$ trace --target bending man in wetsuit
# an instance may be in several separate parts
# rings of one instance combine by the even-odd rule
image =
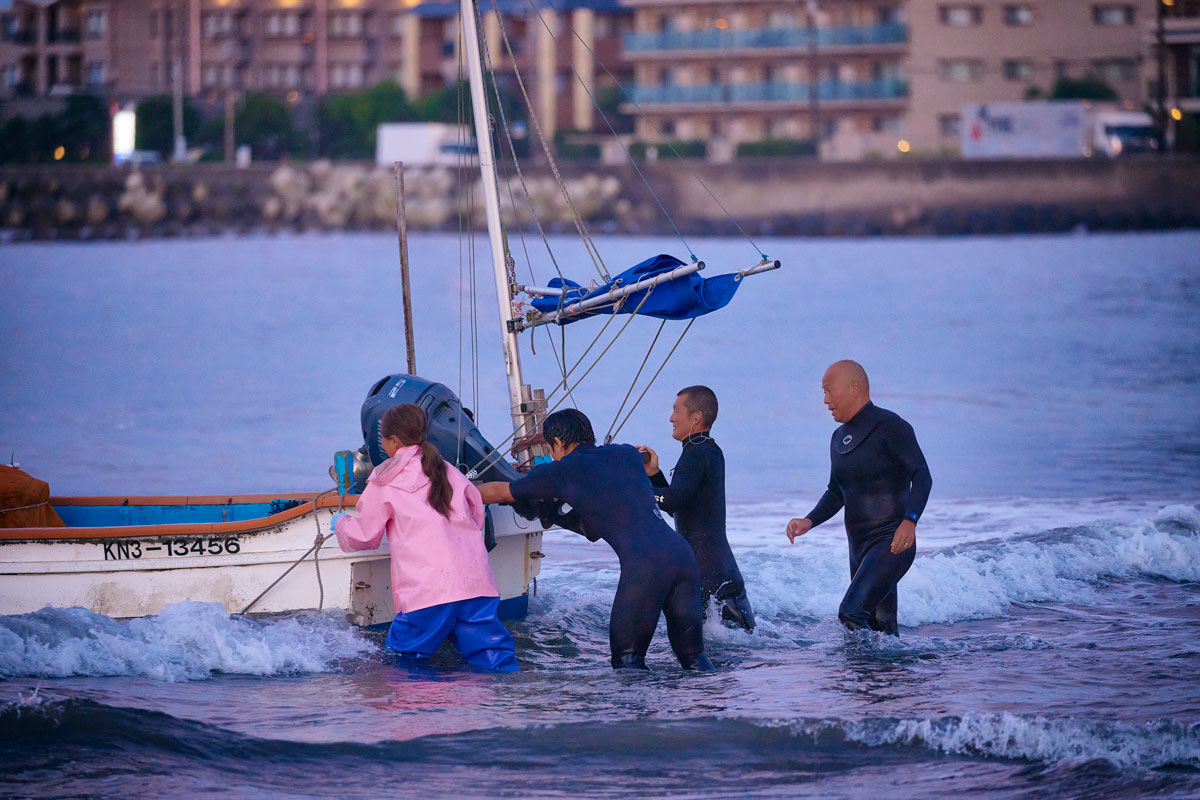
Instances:
[[[868,628],[897,636],[897,584],[914,562],[916,525],[926,505],[932,484],[931,475],[911,425],[894,413],[871,404],[868,377],[859,363],[845,359],[829,366],[822,379],[824,401],[839,426],[831,439],[831,474],[827,491],[805,518],[791,519],[786,530],[790,542],[845,508],[845,525],[849,544],[851,582],[839,608],[838,617],[851,630]]]
[[[645,466],[660,508],[675,517],[677,531],[690,544],[700,568],[702,604],[706,617],[710,599],[715,596],[721,605],[721,618],[728,624],[753,631],[755,624],[754,615],[746,594],[744,582],[728,541],[726,532],[725,465],[723,453],[710,434],[718,409],[716,394],[707,386],[690,386],[678,392],[669,421],[672,425],[672,437],[684,445],[669,482],[660,470],[657,453],[649,447],[639,447],[649,458]]]
[[[567,409],[548,415],[541,429],[554,461],[534,467],[529,473],[514,482],[489,482],[478,487],[485,503],[555,499],[570,505],[571,526],[592,540],[607,540],[619,558],[621,573],[610,617],[611,666],[646,669],[645,657],[661,613],[666,615],[668,638],[684,669],[709,670],[714,668],[704,652],[699,568],[688,544],[664,522],[656,506],[653,492],[645,476],[641,455],[632,445],[597,445],[589,419],[576,409]]]

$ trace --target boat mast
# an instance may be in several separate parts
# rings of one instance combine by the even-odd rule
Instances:
[[[479,42],[479,34],[474,0],[460,0],[460,18],[470,87],[476,139],[482,179],[485,208],[499,309],[505,364],[515,439],[519,441],[536,431],[530,392],[523,384],[517,335],[511,325],[513,319],[512,290],[514,280],[510,275],[506,259],[500,210],[497,175],[489,123],[490,117],[486,101],[485,86]]]

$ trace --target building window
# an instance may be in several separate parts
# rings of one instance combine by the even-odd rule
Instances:
[[[364,82],[364,72],[361,64],[350,63],[346,64],[335,64],[331,66],[330,77],[330,86],[335,89],[352,88],[357,88],[362,86]]]
[[[18,66],[14,64],[5,64],[0,72],[0,83],[7,89],[11,89],[17,86],[20,82],[20,71]]]
[[[356,37],[361,35],[363,31],[363,19],[361,14],[356,12],[352,13],[343,12],[330,15],[329,23],[329,33],[331,37]]]
[[[1135,79],[1136,67],[1135,61],[1128,59],[1109,59],[1095,61],[1092,65],[1092,73],[1105,81],[1126,81]]]
[[[151,11],[149,19],[150,36],[153,38],[157,38],[159,34],[160,12],[156,11]]]
[[[882,25],[890,25],[900,23],[902,19],[899,8],[895,6],[882,6],[876,9],[877,22]]]
[[[1032,61],[1027,59],[1013,59],[1004,61],[1002,69],[1005,80],[1012,81],[1030,81],[1033,77],[1034,69],[1034,65]]]
[[[982,79],[984,72],[983,61],[976,59],[947,59],[939,62],[939,73],[944,80],[955,82],[967,82],[978,81]]]
[[[397,14],[392,17],[391,22],[391,32],[394,37],[401,37],[404,32],[404,24],[405,15]]]
[[[1101,26],[1133,26],[1135,17],[1135,10],[1133,6],[1127,5],[1093,5],[1092,12],[1094,24]]]
[[[1009,26],[1029,26],[1033,25],[1034,19],[1033,9],[1030,5],[1022,4],[1020,5],[1006,5],[1003,9],[1003,15],[1004,23]]]
[[[105,82],[105,66],[103,62],[89,62],[87,66],[87,85],[94,87],[101,87]]]
[[[86,12],[84,16],[84,27],[85,35],[89,38],[101,38],[106,34],[107,24],[107,12],[103,9],[94,9]]]
[[[216,13],[208,13],[203,16],[202,25],[203,33],[206,38],[217,38],[226,37],[232,34],[233,28],[233,19],[231,14],[218,12]]]
[[[943,5],[939,7],[939,18],[942,24],[957,27],[968,27],[979,26],[982,22],[983,11],[979,5],[971,4],[958,4],[954,5]]]
[[[265,36],[270,37],[290,37],[298,35],[300,30],[300,24],[299,15],[295,13],[275,13],[266,15],[265,22]]]
[[[1054,63],[1054,71],[1056,79],[1070,78],[1070,65],[1068,61],[1064,60],[1056,60]]]
[[[939,132],[941,136],[947,138],[959,136],[961,119],[959,114],[943,114],[938,117]]]

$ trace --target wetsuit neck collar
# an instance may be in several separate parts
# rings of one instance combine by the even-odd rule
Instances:
[[[869,399],[856,413],[850,420],[843,424],[847,426],[858,424],[872,417],[874,412],[878,408]]]
[[[888,413],[868,401],[850,420],[839,427],[836,432],[834,446],[838,453],[845,454],[857,447],[860,442],[866,439]]]
[[[709,441],[714,441],[709,430],[699,432],[695,433],[686,438],[682,443],[683,448]]]
[[[593,443],[580,443],[562,458],[568,458],[578,452],[597,449],[597,445]]]

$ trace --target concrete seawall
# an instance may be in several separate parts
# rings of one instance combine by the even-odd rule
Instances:
[[[1057,231],[1079,228],[1120,230],[1200,227],[1200,159],[1150,157],[1108,160],[999,161],[919,160],[834,164],[778,159],[722,165],[665,162],[641,165],[646,181],[633,168],[564,162],[560,167],[576,210],[595,232],[666,233],[672,229],[647,186],[647,181],[684,233],[734,233],[737,229],[705,189],[705,185],[750,233],[784,235],[931,235]],[[240,170],[218,165],[167,165],[137,168],[82,166],[0,167],[0,226],[8,240],[200,235],[232,230],[395,229],[395,191],[391,170],[369,164],[263,164]],[[480,183],[473,171],[438,168],[406,170],[406,207],[411,228],[418,230],[458,229],[459,214],[469,214],[476,228],[483,225]],[[517,209],[509,207],[509,188],[501,188],[507,217],[533,231],[533,212],[548,231],[575,230],[571,210],[545,164],[522,165],[529,200],[514,175],[509,184]]]

